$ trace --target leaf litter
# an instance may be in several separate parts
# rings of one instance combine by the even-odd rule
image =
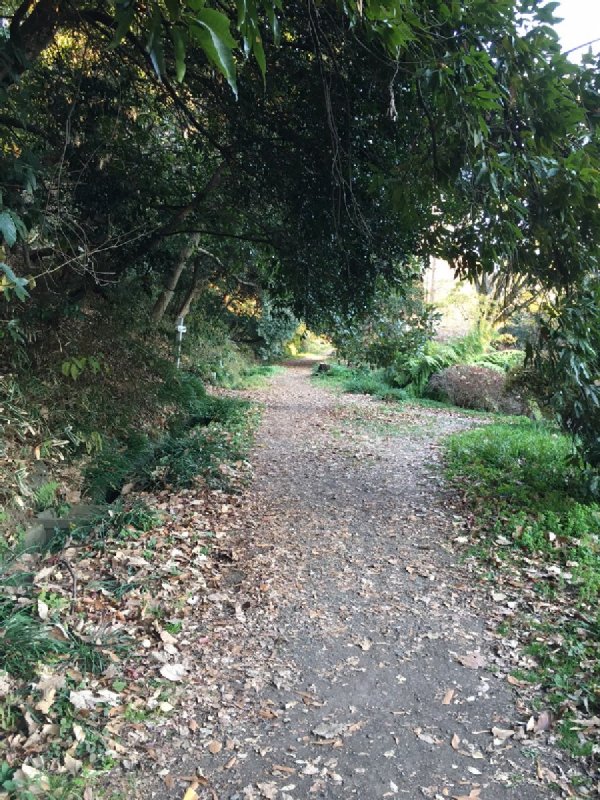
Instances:
[[[510,754],[521,741],[535,747],[540,759],[532,775],[517,758],[525,798],[543,797],[550,783],[572,797],[571,778],[581,770],[551,749],[551,718],[530,714],[527,698],[489,721],[484,734],[468,721],[470,712],[490,695],[478,675],[491,672],[514,690],[522,688],[518,679],[508,680],[514,660],[506,659],[497,635],[474,624],[483,602],[468,575],[453,563],[454,575],[445,574],[462,518],[457,506],[447,536],[449,499],[436,506],[439,484],[431,481],[431,466],[415,476],[416,449],[398,455],[393,436],[366,437],[355,421],[396,417],[397,412],[358,396],[338,403],[293,373],[283,377],[283,398],[305,394],[322,422],[319,428],[287,430],[283,439],[298,452],[272,464],[266,438],[259,439],[255,460],[259,473],[254,491],[230,494],[202,487],[172,495],[168,491],[142,498],[162,515],[160,527],[148,532],[131,531],[106,542],[99,551],[71,548],[65,554],[82,588],[72,612],[48,607],[48,618],[100,650],[103,666],[95,675],[60,662],[33,682],[20,707],[30,727],[9,737],[11,759],[37,780],[54,773],[78,774],[94,761],[82,746],[99,733],[105,752],[120,765],[104,783],[108,790],[119,790],[134,770],[137,789],[126,797],[210,798],[317,797],[329,787],[366,786],[382,771],[381,797],[419,786],[396,766],[397,745],[406,749],[400,764],[418,756],[413,747],[436,748],[449,766],[428,795],[485,800],[481,785],[462,784],[450,767],[453,757],[461,759],[459,772],[494,779],[488,765],[505,748]],[[431,701],[444,715],[420,722],[420,701],[386,708],[387,683],[380,684],[374,695],[390,719],[385,736],[395,747],[382,746],[380,761],[361,765],[360,751],[378,741],[368,715],[355,720],[352,696],[337,710],[337,690],[354,677],[382,674],[402,693],[423,691],[412,665],[426,682],[433,652],[446,648],[446,677],[453,681],[431,686]],[[314,641],[333,642],[331,663],[321,665],[308,683],[298,683],[296,652],[287,651],[285,642],[299,633],[289,627],[296,603],[303,603]],[[394,509],[388,489],[363,482],[365,469],[389,470],[410,469],[413,482],[412,513]],[[38,592],[71,600],[66,571],[50,559],[32,559],[30,566]],[[365,514],[391,552],[369,555],[351,532]],[[44,754],[57,738],[54,709],[72,696],[73,724],[60,738],[60,754],[49,760]],[[409,407],[402,413],[412,426],[439,424],[438,413]],[[358,509],[341,490],[335,469],[357,473],[352,491],[361,498]],[[314,574],[327,578],[326,564],[340,589],[318,598]],[[287,477],[290,495],[275,503],[266,488]],[[310,496],[318,480],[322,497],[331,494],[328,520]],[[441,421],[442,428],[456,429],[474,422],[450,411]],[[414,596],[414,604],[395,599],[400,573]],[[280,423],[266,415],[262,437],[277,437]],[[344,655],[341,638],[350,630],[358,656]],[[579,717],[572,723],[575,730],[599,732],[595,722]],[[304,458],[314,471],[302,486],[297,465]],[[435,538],[426,544],[413,534],[425,523]],[[404,633],[394,652],[391,633],[400,620]],[[500,785],[511,786],[510,766],[504,774],[494,766]],[[439,448],[433,439],[424,458],[439,461]],[[307,552],[306,530],[320,531]],[[436,617],[450,622],[446,631],[431,626]],[[0,675],[0,686],[12,690],[12,679]],[[271,730],[288,748],[273,747]],[[335,713],[311,718],[325,707]],[[305,519],[296,518],[299,498]],[[404,736],[413,729],[414,747]],[[498,592],[494,602],[508,608]],[[482,744],[470,742],[475,732]]]

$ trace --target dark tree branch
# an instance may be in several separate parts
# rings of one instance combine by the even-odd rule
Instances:
[[[228,238],[256,243],[267,244],[275,246],[273,239],[253,234],[237,234],[220,231],[192,228],[176,229],[163,234],[164,237],[185,234],[201,234],[213,237],[222,238]]]
[[[2,46],[0,54],[0,85],[7,87],[13,83],[31,64],[35,63],[41,54],[52,42],[58,28],[65,18],[68,7],[68,0],[39,0],[34,6],[31,0],[24,0],[15,13],[9,28],[10,37]]]
[[[13,129],[19,129],[29,133],[32,133],[45,139],[50,142],[50,138],[44,130],[34,124],[24,122],[15,117],[3,114],[0,114],[0,126]]]

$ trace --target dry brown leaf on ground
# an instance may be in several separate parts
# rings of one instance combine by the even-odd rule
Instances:
[[[257,787],[263,797],[267,800],[275,800],[278,794],[278,789],[274,783],[258,783]]]
[[[550,713],[546,711],[542,711],[534,725],[534,732],[539,733],[550,729],[552,725],[552,718]]]
[[[452,800],[480,800],[481,796],[481,788],[477,787],[472,789],[468,795],[458,795],[452,796]]]
[[[442,701],[442,705],[450,705],[453,699],[455,694],[455,690],[453,689],[448,689],[445,693]]]
[[[456,660],[464,666],[470,669],[479,669],[487,666],[487,659],[478,651],[473,652],[465,655],[457,656]]]
[[[508,739],[514,736],[514,730],[506,729],[502,729],[498,727],[492,727],[491,731],[494,738],[494,745],[498,746],[500,744],[504,743]]]

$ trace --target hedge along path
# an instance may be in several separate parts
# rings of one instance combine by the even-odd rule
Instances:
[[[241,502],[240,528],[222,543],[223,561],[198,609],[198,632],[187,655],[188,676],[176,699],[177,712],[171,718],[136,726],[124,735],[123,745],[146,753],[131,773],[115,783],[128,786],[109,796],[236,800],[259,798],[459,798],[463,800],[527,800],[558,796],[551,784],[558,779],[564,796],[574,796],[565,777],[571,767],[567,756],[551,748],[546,724],[527,732],[531,712],[522,700],[519,708],[508,678],[511,667],[499,653],[489,591],[459,558],[465,523],[456,498],[444,484],[440,467],[440,438],[479,423],[478,419],[447,410],[388,406],[363,396],[337,396],[309,379],[309,364],[298,364],[276,377],[268,389],[251,393],[267,405],[253,455],[256,478]]]

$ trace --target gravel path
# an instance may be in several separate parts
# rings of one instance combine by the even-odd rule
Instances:
[[[542,764],[560,772],[560,766],[540,736],[526,734],[497,644],[496,623],[486,617],[490,600],[455,552],[457,538],[464,534],[464,521],[440,474],[440,438],[478,423],[476,418],[447,411],[414,407],[399,409],[358,396],[337,396],[311,381],[307,365],[289,368],[255,396],[267,405],[253,457],[255,481],[238,509],[243,525],[227,543],[231,546],[203,622],[204,637],[196,652],[195,675],[186,688],[185,712],[175,720],[155,726],[147,748],[151,761],[129,776],[129,797],[228,800],[326,798],[459,798],[463,800],[528,800],[556,796],[544,779]]]

